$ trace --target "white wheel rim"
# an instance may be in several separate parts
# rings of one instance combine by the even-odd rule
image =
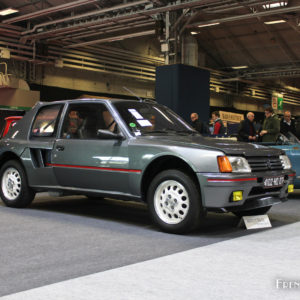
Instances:
[[[2,187],[2,191],[5,197],[9,200],[15,200],[20,195],[21,189],[21,177],[19,171],[16,169],[11,167],[11,168],[6,169],[4,173],[3,172],[1,187]]]
[[[164,222],[172,225],[181,223],[184,219],[188,213],[190,206],[190,202],[188,193],[185,187],[177,181],[173,180],[166,180],[161,183],[157,188],[154,195],[154,207],[157,214],[160,219]]]

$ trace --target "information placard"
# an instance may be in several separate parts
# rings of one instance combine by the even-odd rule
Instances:
[[[243,216],[240,221],[239,226],[240,227],[241,227],[245,226],[247,230],[251,229],[268,228],[272,227],[268,215],[258,215],[254,216]]]

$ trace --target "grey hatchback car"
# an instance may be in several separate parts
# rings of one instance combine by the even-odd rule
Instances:
[[[239,216],[265,213],[274,205],[287,200],[287,194],[293,190],[292,182],[295,174],[288,158],[282,150],[256,145],[203,137],[199,134],[171,110],[152,101],[93,99],[82,99],[39,103],[16,124],[0,142],[0,196],[6,205],[12,207],[26,207],[33,201],[36,192],[47,191],[55,191],[62,195],[81,194],[91,197],[107,197],[126,200],[146,201],[153,221],[164,231],[174,233],[184,233],[195,229],[207,211],[232,212]]]

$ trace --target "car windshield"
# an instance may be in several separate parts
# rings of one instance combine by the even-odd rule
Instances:
[[[289,132],[283,137],[285,138],[285,142],[289,144],[300,144],[300,141],[299,140],[293,133]]]
[[[137,136],[141,135],[164,134],[197,134],[197,132],[188,124],[178,116],[174,112],[167,108],[163,106],[159,105],[155,103],[132,101],[118,102],[114,104],[118,111],[132,133]]]
[[[268,145],[289,145],[300,144],[300,142],[298,138],[293,134],[290,132],[289,132],[284,135],[285,134],[280,133],[276,141],[277,142],[260,142],[261,144]]]

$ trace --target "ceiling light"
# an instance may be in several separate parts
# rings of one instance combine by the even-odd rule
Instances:
[[[221,24],[218,22],[214,23],[212,23],[206,24],[198,25],[198,27],[202,27],[213,26]]]
[[[232,69],[244,69],[249,67],[245,65],[240,65],[242,66],[232,66]]]
[[[264,22],[264,24],[269,25],[283,23],[287,22],[286,21],[282,19],[279,20],[269,21]]]
[[[18,12],[20,11],[18,9],[10,8],[5,8],[7,9],[0,10],[0,15],[3,16],[4,16]]]
[[[266,9],[270,9],[274,8],[287,6],[287,3],[289,2],[285,1],[279,1],[277,2],[263,5],[263,8]]]
[[[200,32],[191,31],[190,33],[193,35],[195,35],[199,33]]]

